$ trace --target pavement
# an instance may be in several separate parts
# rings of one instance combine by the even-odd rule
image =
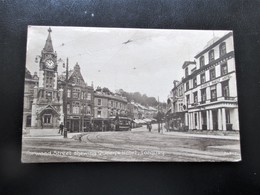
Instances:
[[[28,138],[34,138],[51,139],[64,139],[64,136],[59,133],[59,129],[27,129],[25,133],[24,135],[23,133],[23,137]],[[70,139],[77,135],[83,134],[81,133],[83,132],[72,133],[68,132],[66,137]]]
[[[210,134],[205,134],[208,132],[204,132],[198,133],[198,131],[195,133],[189,131],[187,132],[171,131],[167,131],[164,127],[163,129],[160,133],[160,134],[174,136],[190,137],[203,138],[221,139],[232,140],[240,140],[240,138],[239,133],[227,134],[218,135]],[[24,137],[37,138],[43,138],[49,139],[47,138],[56,139],[62,139],[65,137],[64,136],[58,133],[59,129],[27,129],[25,134],[23,135]],[[67,135],[68,138],[72,138],[75,136],[82,135],[80,134],[85,134],[88,132],[80,132],[72,133],[68,132]],[[132,129],[131,132],[148,131],[144,125],[143,127],[137,128]],[[158,132],[157,126],[156,128],[154,124],[153,132]]]
[[[221,139],[234,140],[240,140],[240,137],[238,133],[237,134],[227,135],[217,135],[203,134],[199,134],[187,132],[168,132],[164,131],[163,134],[168,135],[184,136],[189,137],[207,138]]]

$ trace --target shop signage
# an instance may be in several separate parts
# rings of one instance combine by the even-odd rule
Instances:
[[[81,117],[73,116],[68,117],[71,119],[79,119]]]
[[[223,81],[230,79],[232,77],[229,75],[225,76],[222,78],[222,82]]]
[[[231,77],[232,76],[228,75],[226,76],[225,76],[221,78],[216,79],[212,81],[201,85],[201,89],[204,88],[208,87],[209,86],[214,85],[220,82],[230,79]]]

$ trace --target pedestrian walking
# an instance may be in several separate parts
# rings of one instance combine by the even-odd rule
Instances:
[[[92,121],[90,124],[90,131],[94,131],[94,125]]]
[[[115,131],[115,125],[112,121],[111,126],[111,131]]]
[[[59,127],[59,134],[60,132],[62,136],[63,133],[63,130],[64,126],[62,122]]]
[[[43,121],[41,117],[41,129],[43,129]]]
[[[148,126],[149,130],[149,132],[151,132],[152,126],[151,122]]]

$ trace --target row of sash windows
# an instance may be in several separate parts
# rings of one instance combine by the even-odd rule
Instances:
[[[221,83],[222,91],[222,96],[226,98],[225,99],[229,98],[229,81],[225,81]],[[214,86],[210,86],[210,101],[217,101],[217,92],[216,85],[212,85]],[[201,102],[199,103],[205,103],[207,99],[207,95],[206,88],[202,89],[201,90]],[[197,91],[193,93],[193,103],[196,104],[198,103],[198,93]],[[186,102],[188,106],[190,103],[190,94],[189,94],[187,95],[186,96]]]

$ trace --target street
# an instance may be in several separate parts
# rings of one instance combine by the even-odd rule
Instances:
[[[58,135],[46,137],[23,137],[22,156],[22,162],[75,162],[98,161],[183,161],[187,162],[196,161],[240,161],[240,152],[238,135],[228,138],[217,136],[201,136],[180,132],[169,133],[165,132],[159,134],[155,124],[151,133],[144,127],[139,128],[124,132],[87,132],[79,139],[65,139]]]

